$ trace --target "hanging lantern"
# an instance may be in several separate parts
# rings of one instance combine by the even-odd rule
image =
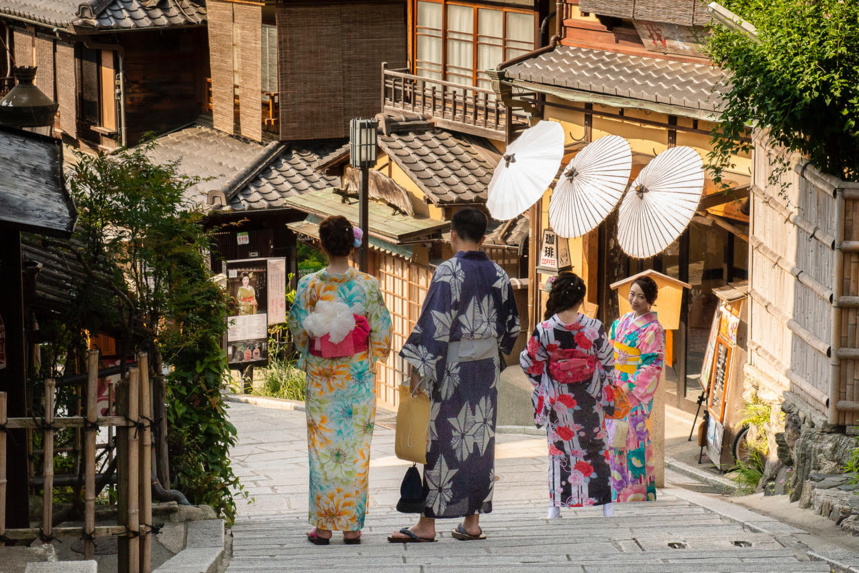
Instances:
[[[13,67],[13,74],[19,83],[0,101],[0,125],[17,128],[22,128],[46,135],[50,134],[58,106],[33,83],[38,67]]]
[[[552,229],[545,229],[543,233],[539,259],[539,263],[536,267],[538,271],[545,274],[556,275],[562,272],[572,270],[568,241],[560,237]]]

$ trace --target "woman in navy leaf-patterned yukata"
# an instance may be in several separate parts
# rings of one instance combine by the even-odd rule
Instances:
[[[560,517],[560,508],[602,505],[605,516],[613,516],[608,445],[604,417],[614,411],[614,395],[611,385],[613,370],[612,348],[601,322],[578,313],[586,292],[584,281],[574,273],[564,273],[548,284],[550,292],[544,321],[537,325],[519,361],[534,387],[532,398],[537,428],[546,425],[549,448],[549,519]]]

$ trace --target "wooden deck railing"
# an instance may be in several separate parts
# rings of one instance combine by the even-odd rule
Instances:
[[[528,127],[529,123],[526,117],[513,112],[501,103],[491,89],[457,84],[410,74],[400,70],[387,69],[383,64],[382,104],[384,111],[391,113],[402,111],[412,112],[432,119],[438,127],[505,141],[509,141],[511,133]]]
[[[261,118],[264,130],[277,132],[279,120],[279,92],[270,92],[263,90],[261,96],[263,107]],[[207,77],[206,82],[206,98],[204,106],[204,111],[211,112],[213,108],[212,79]],[[240,102],[238,93],[239,91],[238,86],[235,86],[234,106],[235,122],[239,121]]]

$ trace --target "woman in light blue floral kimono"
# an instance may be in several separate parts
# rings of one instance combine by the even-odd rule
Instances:
[[[310,481],[309,520],[315,526],[307,535],[309,541],[318,545],[328,545],[334,529],[343,531],[345,543],[359,544],[367,507],[370,448],[375,416],[375,362],[386,358],[389,352],[391,319],[375,279],[348,266],[348,255],[359,240],[351,224],[343,216],[328,217],[320,223],[320,240],[329,260],[328,267],[301,280],[287,321],[300,355],[300,365],[306,373],[306,410],[308,437]]]

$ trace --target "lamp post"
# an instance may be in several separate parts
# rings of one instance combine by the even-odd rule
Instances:
[[[359,267],[362,272],[367,272],[369,259],[368,246],[369,233],[368,216],[368,189],[369,169],[376,163],[377,147],[377,129],[378,121],[374,119],[361,119],[355,118],[350,121],[350,165],[355,168],[359,168],[361,172],[359,195],[359,226],[363,232],[363,236],[360,251],[360,263]]]

